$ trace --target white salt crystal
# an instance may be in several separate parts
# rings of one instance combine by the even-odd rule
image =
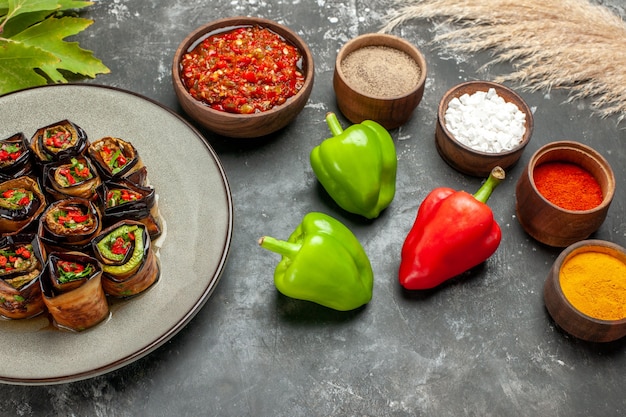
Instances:
[[[491,87],[487,92],[479,91],[471,95],[464,94],[458,98],[453,98],[448,105],[444,118],[446,127],[458,141],[474,149],[485,152],[496,153],[512,149],[520,143],[525,132],[525,114],[513,103],[507,102]]]

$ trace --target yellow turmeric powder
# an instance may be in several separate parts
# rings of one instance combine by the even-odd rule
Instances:
[[[559,276],[561,289],[569,302],[580,312],[593,318],[604,320],[618,320],[626,318],[626,263],[598,247],[597,251],[583,252],[574,255],[565,261],[561,268]]]

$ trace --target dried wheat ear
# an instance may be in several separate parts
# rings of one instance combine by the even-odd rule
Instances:
[[[529,91],[549,91],[554,88],[563,88],[569,91],[571,101],[589,97],[594,111],[602,117],[616,115],[621,121],[626,115],[626,25],[622,18],[605,6],[593,4],[585,0],[397,0],[394,7],[386,17],[381,32],[390,32],[396,27],[413,19],[435,19],[450,26],[450,31],[437,36],[432,40],[453,52],[466,53],[489,51],[495,56],[486,66],[504,62],[513,63],[513,73],[496,76],[495,81],[516,83],[519,88]]]

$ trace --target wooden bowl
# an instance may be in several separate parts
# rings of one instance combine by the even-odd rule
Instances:
[[[210,22],[198,28],[192,32],[181,42],[174,55],[172,66],[172,78],[174,89],[180,104],[184,111],[201,126],[220,135],[236,138],[254,138],[268,135],[282,129],[295,119],[304,107],[310,97],[314,80],[314,63],[312,54],[307,44],[292,30],[271,20],[252,17],[229,17]],[[183,56],[197,45],[203,39],[218,31],[232,29],[243,26],[256,26],[269,29],[297,47],[303,56],[302,63],[302,68],[305,79],[304,84],[297,94],[289,98],[286,102],[267,111],[250,114],[238,114],[215,110],[192,97],[181,81],[181,67],[180,62]]]
[[[545,145],[535,152],[518,180],[516,187],[516,209],[517,219],[528,234],[540,242],[553,247],[565,247],[587,238],[600,227],[606,217],[615,192],[615,180],[613,172],[607,160],[595,150],[583,144],[572,141],[558,141]],[[547,200],[538,190],[533,179],[533,174],[536,166],[543,162],[557,161],[573,163],[585,169],[593,175],[600,185],[603,196],[603,201],[593,209],[577,211],[564,209]]]
[[[349,120],[353,123],[360,123],[365,120],[373,120],[380,124],[387,129],[397,128],[407,122],[422,99],[427,75],[427,65],[423,54],[413,45],[404,39],[388,34],[371,33],[359,36],[346,43],[337,54],[333,78],[333,85],[339,110]],[[353,52],[366,47],[384,47],[396,49],[409,55],[415,62],[419,68],[419,77],[413,86],[407,86],[405,93],[390,93],[381,90],[379,94],[373,94],[364,90],[350,81],[342,66],[346,57]]]
[[[442,159],[458,171],[472,176],[487,177],[495,166],[499,166],[505,170],[515,165],[518,161],[531,138],[534,124],[532,112],[525,101],[514,91],[501,84],[487,81],[469,81],[455,86],[448,90],[443,96],[439,104],[435,134],[436,147]],[[507,102],[515,104],[521,112],[525,113],[525,132],[519,145],[512,149],[497,153],[484,152],[472,148],[456,139],[448,129],[444,117],[451,100],[467,94],[471,95],[479,91],[486,92],[491,88],[495,89],[496,93]]]
[[[544,300],[546,308],[556,324],[566,332],[580,339],[592,342],[610,342],[626,336],[626,318],[611,320],[604,320],[592,317],[580,311],[566,297],[561,286],[560,275],[561,269],[566,262],[576,255],[585,252],[598,252],[612,256],[621,262],[626,263],[626,252],[623,248],[613,243],[600,240],[584,240],[573,244],[566,248],[556,259],[549,273],[544,285]],[[597,279],[603,279],[599,275]]]

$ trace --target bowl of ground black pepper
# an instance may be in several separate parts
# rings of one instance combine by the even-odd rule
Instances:
[[[262,18],[240,16],[220,19],[208,23],[192,31],[179,45],[174,55],[172,65],[172,79],[175,92],[182,109],[200,126],[220,135],[233,138],[256,138],[269,135],[285,127],[295,119],[307,103],[312,90],[314,79],[314,65],[312,53],[304,40],[291,29],[274,21]]]
[[[374,120],[387,129],[397,128],[407,122],[422,99],[427,75],[427,65],[423,54],[411,43],[394,35],[375,33],[370,33],[356,37],[345,44],[337,54],[333,79],[333,85],[339,110],[349,120],[354,123],[360,123],[365,120]]]
[[[544,285],[544,302],[548,312],[556,324],[567,333],[580,339],[591,342],[611,342],[626,336],[626,250],[615,243],[601,240],[591,239],[574,243],[562,251],[553,264]]]
[[[450,166],[465,174],[486,178],[494,167],[499,166],[506,171],[517,163],[531,139],[534,125],[532,112],[527,104],[519,94],[502,84],[489,81],[475,80],[458,84],[450,88],[442,97],[439,104],[435,132],[435,142],[438,153]]]
[[[587,145],[574,141],[558,141],[544,145],[534,153],[520,176],[516,185],[516,213],[519,223],[529,235],[540,242],[553,247],[565,247],[589,237],[600,228],[606,217],[615,193],[615,177],[609,162],[598,152]]]

